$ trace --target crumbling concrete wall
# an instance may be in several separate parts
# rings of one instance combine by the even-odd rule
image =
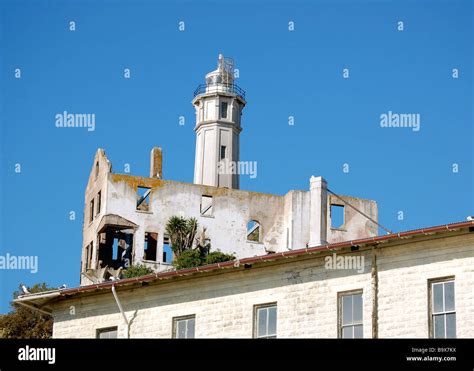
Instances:
[[[108,213],[119,215],[139,226],[135,234],[135,260],[139,261],[143,256],[144,240],[145,232],[153,232],[158,233],[158,256],[162,256],[165,227],[170,217],[174,216],[193,217],[198,219],[199,229],[206,227],[206,235],[211,239],[211,251],[219,250],[225,253],[231,253],[240,258],[265,254],[269,251],[274,251],[284,244],[283,221],[283,197],[279,196],[201,185],[118,174],[110,174],[108,181]],[[138,186],[151,188],[149,211],[136,210],[137,195],[136,191]],[[247,223],[253,219],[260,223],[263,236],[261,242],[253,242],[247,241]],[[202,195],[212,196],[212,216],[202,216],[200,207]]]
[[[81,257],[81,272],[86,271],[86,263],[92,269],[96,269],[98,253],[97,247],[98,243],[97,238],[97,230],[102,216],[106,214],[107,202],[107,179],[112,170],[112,166],[110,162],[107,158],[103,149],[98,149],[95,155],[92,167],[86,188],[85,195],[83,222],[83,245]],[[91,210],[91,201],[94,200],[94,210]],[[100,202],[100,212],[98,206]],[[80,278],[82,283],[83,277]],[[99,191],[100,193],[100,201],[99,198]],[[89,264],[87,262],[89,258]]]
[[[331,228],[330,204],[343,204],[339,199],[327,193],[325,180],[320,177],[311,177],[310,184],[321,184],[322,188],[312,188],[308,191],[291,191],[283,196],[172,181],[162,179],[162,156],[160,148],[153,148],[151,155],[151,175],[157,176],[145,177],[112,173],[112,167],[103,150],[99,149],[96,154],[86,190],[85,197],[81,285],[93,283],[89,276],[85,274],[86,266],[91,270],[97,270],[104,266],[99,261],[99,247],[105,245],[110,249],[110,237],[115,233],[114,229],[132,228],[126,233],[132,234],[131,251],[133,264],[144,264],[159,272],[173,267],[162,259],[166,224],[172,216],[195,217],[199,224],[198,234],[205,227],[207,236],[211,242],[211,251],[219,250],[242,258],[304,248],[317,241],[321,244],[373,236],[377,235],[377,226],[365,217],[346,205],[343,225],[338,228]],[[375,202],[343,195],[342,199],[377,220],[377,206]],[[144,259],[145,236],[147,232],[157,235],[156,260]],[[249,241],[247,237],[247,224],[251,221],[257,221],[260,225],[260,241]],[[212,197],[212,213],[201,214],[202,196]],[[148,195],[145,201],[137,208],[137,202],[140,198],[139,187],[146,190],[142,195]],[[95,201],[93,219],[90,218],[91,199]],[[101,194],[101,212],[97,212],[99,191]],[[110,224],[112,230],[103,231]],[[312,235],[315,241],[310,241]]]
[[[343,201],[331,194],[328,198],[328,222],[327,220],[328,232],[327,237],[329,243],[334,243],[368,237],[378,236],[378,226],[363,215],[346,204],[349,204],[361,211],[372,219],[376,221],[378,220],[378,213],[377,204],[374,200],[369,200],[348,196],[339,196]],[[332,227],[331,217],[330,212],[332,205],[344,206],[344,222],[342,226]]]

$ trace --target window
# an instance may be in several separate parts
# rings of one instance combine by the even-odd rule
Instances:
[[[164,236],[163,241],[163,260],[162,260],[164,263],[171,264],[173,260],[173,252],[170,245],[170,241],[168,236]]]
[[[93,198],[90,202],[89,218],[89,222],[92,222],[94,218],[94,200]]]
[[[220,114],[221,112],[221,118],[227,118],[228,104],[227,102],[221,102],[221,109]]]
[[[363,309],[362,292],[353,292],[351,293],[346,293],[340,294],[338,299],[339,303],[339,338],[363,338]]]
[[[247,241],[256,242],[260,242],[260,224],[258,221],[252,220],[247,223]]]
[[[201,216],[212,216],[213,214],[213,200],[212,196],[209,196],[203,195],[201,199],[201,206],[200,208]]]
[[[191,316],[179,317],[173,319],[173,338],[195,338],[195,316],[193,315]]]
[[[97,161],[95,165],[95,179],[97,179],[99,174],[99,162]]]
[[[144,260],[155,261],[156,261],[157,257],[157,243],[158,233],[146,232],[145,235],[144,257]]]
[[[97,215],[100,214],[101,208],[101,191],[99,191],[97,195]]]
[[[335,205],[331,204],[330,208],[331,228],[342,228],[344,224],[344,206],[342,205]]]
[[[254,311],[254,338],[277,338],[277,304],[275,303],[268,304],[255,306]]]
[[[223,146],[223,144],[220,148],[220,160],[222,160],[226,158],[226,146]]]
[[[83,270],[87,270],[91,267],[93,248],[93,243],[91,242],[90,244],[86,246],[85,253],[85,269]]]
[[[151,191],[151,188],[147,187],[139,187],[141,186],[137,187],[137,199],[136,210],[145,211],[149,211],[149,199]]]
[[[108,327],[110,328],[97,329],[96,332],[96,338],[103,339],[108,339],[117,338],[117,332],[118,328],[116,327]]]
[[[430,295],[431,299],[430,308],[430,321],[431,337],[436,338],[456,338],[456,323],[455,300],[455,294],[454,279],[437,280],[429,282],[430,288]]]

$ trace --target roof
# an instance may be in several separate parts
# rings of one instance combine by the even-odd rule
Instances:
[[[109,281],[97,284],[65,289],[61,289],[40,293],[24,295],[19,296],[14,302],[21,305],[47,313],[51,313],[50,303],[61,298],[67,298],[79,294],[109,289],[113,286],[122,286],[139,284],[149,282],[165,280],[178,277],[197,275],[201,273],[210,273],[222,271],[229,273],[240,269],[245,269],[250,267],[254,264],[263,264],[271,262],[329,251],[334,251],[357,246],[375,246],[383,243],[394,242],[398,241],[405,244],[409,238],[428,236],[443,233],[450,233],[464,229],[474,230],[474,220],[470,221],[460,222],[442,225],[373,237],[347,241],[300,249],[231,261],[192,268],[151,274],[138,277],[123,279],[116,281]]]

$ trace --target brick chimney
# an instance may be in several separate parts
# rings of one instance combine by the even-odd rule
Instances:
[[[162,179],[162,149],[159,147],[154,147],[151,151],[150,162],[150,178],[153,178]]]

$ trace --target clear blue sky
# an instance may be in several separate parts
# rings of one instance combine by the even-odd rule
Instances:
[[[204,82],[204,75],[215,68],[218,52],[234,58],[241,74],[237,83],[247,91],[248,104],[244,111],[241,138],[241,160],[258,161],[258,178],[241,177],[241,189],[280,194],[292,189],[308,189],[310,175],[323,175],[334,192],[377,200],[380,222],[395,231],[460,221],[473,212],[473,1],[339,1],[235,2],[77,1],[2,1],[0,7],[0,104],[1,165],[0,254],[39,255],[39,271],[35,274],[19,270],[0,270],[0,313],[7,312],[11,294],[21,281],[28,285],[44,281],[53,286],[79,284],[84,192],[96,148],[104,148],[116,172],[122,173],[125,162],[131,164],[131,174],[148,175],[150,150],[155,145],[164,149],[164,178],[192,183],[195,143],[192,95],[197,85]],[[96,113],[96,130],[55,128],[55,115],[65,110],[75,113]],[[388,112],[421,114],[421,129],[417,133],[408,128],[380,128],[380,115]],[[123,68],[131,68],[131,79],[123,79]],[[68,31],[69,21],[76,21],[76,32]],[[349,68],[350,79],[343,79],[342,69]],[[404,32],[397,31],[397,21],[404,21]],[[452,79],[452,68],[459,69],[459,79]],[[178,124],[179,115],[187,118],[184,127]],[[185,21],[185,32],[178,31],[179,21]],[[69,211],[76,211],[76,221],[69,220]],[[21,79],[15,79],[15,68],[21,68]],[[294,21],[294,32],[288,31],[288,21]],[[288,125],[288,115],[296,118],[293,126]],[[14,173],[16,163],[21,164],[21,173]],[[343,163],[349,164],[349,173],[343,173]],[[452,171],[453,162],[459,165],[458,174]],[[404,220],[398,220],[398,211],[404,211]]]

